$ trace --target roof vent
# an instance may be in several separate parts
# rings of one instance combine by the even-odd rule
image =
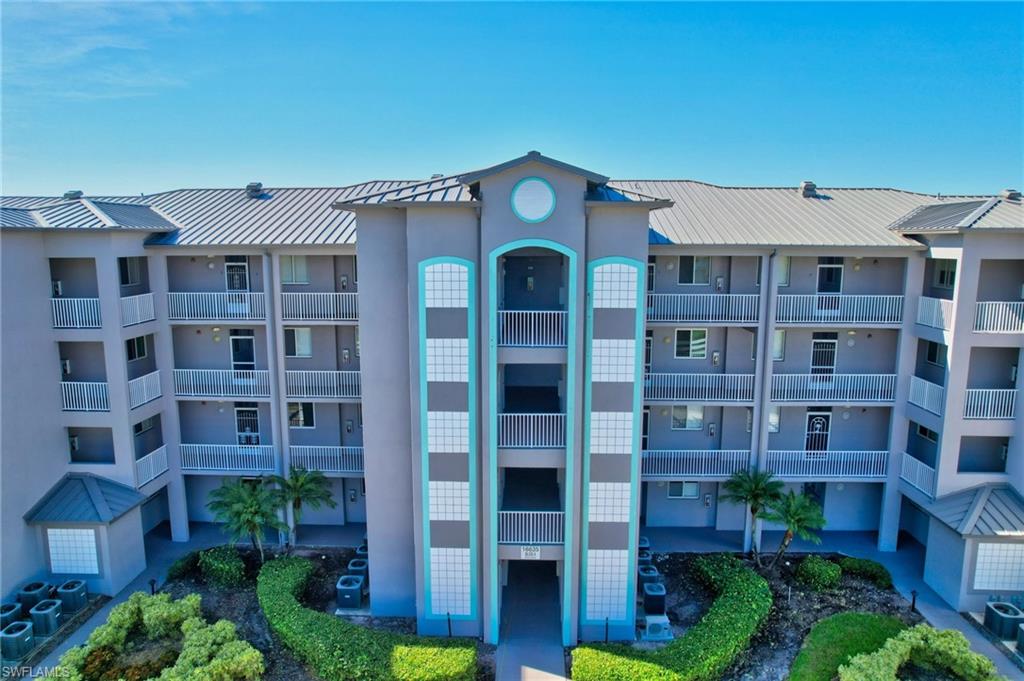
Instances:
[[[445,176],[441,173],[436,173],[432,174],[430,179],[438,179],[443,177]]]
[[[261,182],[250,182],[246,187],[246,191],[249,198],[258,198],[262,195],[263,191],[263,186]]]
[[[1008,189],[1001,190],[1000,197],[1005,200],[1012,201],[1021,201],[1021,192],[1015,189]]]
[[[63,195],[64,200],[74,200],[81,199],[84,194],[82,190],[68,190]]]
[[[817,195],[815,182],[810,181],[806,180],[801,182],[800,187],[801,195],[806,198],[813,197]]]

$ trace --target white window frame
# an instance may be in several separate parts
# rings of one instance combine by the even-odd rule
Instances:
[[[146,340],[146,336],[137,336],[126,340],[126,355],[128,363],[144,359],[148,356],[148,344]],[[135,356],[131,357],[134,349]],[[141,343],[141,352],[139,350]]]
[[[947,354],[941,349],[945,347],[943,344],[932,341],[926,341],[925,354],[925,359],[926,363],[939,367],[945,368],[947,365]],[[935,359],[930,359],[929,356],[931,349],[935,347]]]
[[[768,424],[767,428],[769,433],[779,433],[781,426],[781,406],[769,406],[767,410],[768,414]]]
[[[917,424],[917,436],[929,442],[936,444],[938,444],[938,433],[920,424]],[[931,433],[936,436],[933,438],[925,433]]]
[[[308,269],[308,261],[306,255],[280,255],[280,269],[281,283],[291,285],[305,285],[309,284]],[[296,275],[296,264],[301,262],[301,278]]]
[[[700,483],[697,481],[669,481],[667,485],[667,498],[671,499],[686,500],[695,500],[700,498]],[[673,494],[674,489],[679,491]],[[690,494],[686,490],[691,490]]]
[[[785,255],[787,256],[777,256],[779,260],[779,265],[778,270],[779,274],[778,281],[775,283],[780,287],[786,287],[790,286],[791,272],[791,256]]]
[[[708,332],[707,328],[676,328],[674,335],[674,355],[676,359],[694,359],[701,360],[707,358],[707,352]],[[691,354],[693,349],[693,332],[699,332],[703,333],[704,337],[703,353],[699,355],[679,355],[679,336],[680,332],[686,332],[690,333],[690,341],[689,343]]]
[[[684,286],[705,286],[710,285],[711,277],[711,256],[694,255],[690,256],[682,255],[678,256],[677,265],[678,270],[677,275],[677,284]],[[708,279],[702,281],[697,280],[697,264],[698,260],[703,260],[707,262],[706,274]],[[690,259],[689,274],[691,281],[687,282],[681,281],[684,269],[683,264],[685,258]]]
[[[957,263],[956,259],[934,259],[932,283],[934,288],[946,290],[951,290],[955,287]]]
[[[133,286],[141,283],[141,257],[126,257],[122,259],[124,263],[124,268],[123,270],[119,261],[119,280],[120,286]],[[127,275],[127,281],[125,281],[125,275]]]
[[[285,343],[285,357],[292,358],[312,358],[312,338],[311,327],[288,327],[284,329]],[[299,339],[301,334],[307,338],[307,350],[306,354],[301,354]],[[294,354],[288,354],[288,338],[290,332],[291,334],[291,339],[294,350]]]
[[[702,405],[696,405],[682,404],[680,405],[672,405],[670,412],[670,430],[677,431],[699,431],[703,430],[704,424],[704,409]],[[677,409],[686,409],[686,417],[683,421],[684,427],[675,427],[676,420],[675,413]],[[699,411],[699,424],[693,425],[696,420],[691,421],[691,411],[695,414]]]
[[[655,256],[648,256],[647,269],[646,289],[648,293],[653,293],[656,289],[656,261]]]
[[[785,350],[786,330],[782,329],[775,329],[773,332],[772,355],[773,361],[784,361],[785,357]],[[752,350],[751,359],[756,361],[758,348],[758,333],[755,328],[752,333]]]
[[[139,436],[151,430],[155,427],[156,417],[152,416],[144,419],[133,425],[133,436]]]
[[[315,429],[316,425],[315,408],[315,403],[311,402],[288,402],[286,406],[289,429]],[[292,413],[294,407],[298,407],[297,416],[297,424],[293,422],[293,417]],[[310,423],[306,423],[306,405],[309,405],[309,411]]]

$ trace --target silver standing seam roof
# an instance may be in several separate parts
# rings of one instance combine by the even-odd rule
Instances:
[[[1010,201],[998,196],[985,199],[938,205],[921,206],[895,222],[890,229],[904,233],[956,232],[968,229],[1024,229],[1024,205],[1020,200]]]
[[[56,483],[23,517],[28,524],[50,523],[71,524],[109,524],[145,501],[145,497],[133,488],[106,478],[86,473],[69,473]]]
[[[963,536],[992,537],[1001,536],[1024,537],[1024,498],[1006,484],[987,484],[947,495],[936,499],[928,508],[929,512],[939,520]]]

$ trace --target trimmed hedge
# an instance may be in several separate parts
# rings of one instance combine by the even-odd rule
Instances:
[[[906,626],[896,617],[872,613],[852,612],[843,612],[816,622],[806,637],[790,671],[788,681],[831,681],[836,677],[839,667],[858,654],[875,652],[890,638],[903,630]]]
[[[191,551],[174,561],[169,567],[167,573],[166,580],[169,581],[193,577],[196,573],[198,569],[199,552],[195,551]]]
[[[803,559],[797,568],[795,575],[797,580],[815,591],[823,591],[837,587],[840,583],[842,571],[840,566],[816,555],[810,555]]]
[[[996,681],[1002,678],[997,674],[994,663],[986,657],[970,650],[969,642],[961,632],[954,630],[937,630],[924,623],[904,631],[889,640],[876,652],[858,655],[847,664],[839,668],[839,681],[898,681],[898,672],[903,665],[910,662],[926,669],[941,670],[965,681]]]
[[[893,586],[892,578],[887,568],[882,564],[872,560],[852,557],[846,557],[839,560],[839,565],[845,573],[861,577],[870,581],[880,588],[885,589],[891,589]]]
[[[263,566],[257,579],[258,599],[272,629],[299,660],[308,664],[323,681],[339,681],[353,679],[396,679],[402,681],[473,681],[477,671],[476,647],[473,642],[462,639],[430,639],[369,629],[328,614],[304,607],[298,600],[314,568],[308,559],[292,557],[270,560]]]
[[[766,580],[731,555],[717,554],[695,558],[695,567],[698,578],[719,595],[698,623],[688,630],[684,636],[657,650],[639,650],[625,644],[596,644],[577,647],[572,654],[572,678],[584,681],[632,681],[636,680],[707,681],[718,678],[749,645],[750,640],[767,617],[772,607],[772,593]]]
[[[222,587],[232,587],[239,586],[245,582],[245,564],[238,550],[232,546],[219,546],[202,551],[199,556],[198,564],[203,577],[211,584]]]

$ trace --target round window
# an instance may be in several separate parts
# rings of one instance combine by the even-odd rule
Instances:
[[[511,193],[511,208],[518,218],[529,223],[537,223],[545,220],[554,212],[556,202],[554,190],[546,180],[538,177],[527,177],[519,181],[514,187]]]

